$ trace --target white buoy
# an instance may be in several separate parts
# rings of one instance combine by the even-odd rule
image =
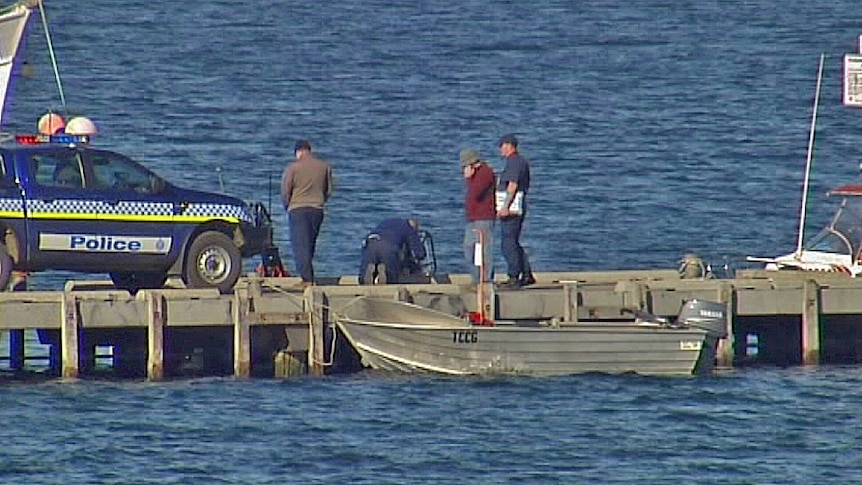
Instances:
[[[65,133],[72,135],[86,135],[90,136],[98,134],[98,130],[95,124],[88,118],[78,116],[80,117],[75,117],[69,120],[65,128]]]
[[[66,125],[65,121],[62,116],[55,113],[49,112],[40,117],[37,124],[39,134],[46,135],[53,135],[62,132]]]

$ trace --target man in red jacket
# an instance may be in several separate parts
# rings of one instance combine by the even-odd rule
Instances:
[[[483,248],[482,259],[484,270],[481,280],[489,282],[493,280],[493,256],[492,252],[494,228],[496,219],[495,202],[495,176],[492,169],[475,150],[466,149],[460,152],[460,162],[466,183],[465,211],[466,219],[464,238],[464,254],[471,268],[471,284],[479,284],[479,268],[474,262],[475,246],[479,239],[479,232],[482,232]]]

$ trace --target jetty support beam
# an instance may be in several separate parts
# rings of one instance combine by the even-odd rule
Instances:
[[[325,295],[322,290],[313,286],[309,286],[304,290],[303,301],[304,311],[309,317],[310,330],[309,335],[309,346],[308,351],[309,373],[315,376],[321,376],[325,374],[324,346],[325,337],[324,328],[327,323],[325,320],[328,312],[325,312]]]
[[[61,309],[61,353],[62,357],[61,370],[61,377],[65,379],[77,379],[79,372],[79,323],[76,298],[72,292],[66,291],[62,292]]]
[[[561,283],[563,284],[563,321],[573,323],[578,321],[578,281],[566,281]]]
[[[801,337],[802,347],[802,361],[803,365],[818,365],[820,361],[820,320],[821,298],[820,287],[816,280],[809,279],[804,281],[803,288],[802,333]]]
[[[234,327],[234,375],[238,378],[248,378],[251,374],[251,356],[250,329],[248,316],[249,312],[249,291],[245,288],[236,288],[234,292],[234,296],[232,304],[232,315]]]
[[[148,353],[147,366],[147,376],[150,381],[158,381],[164,379],[164,329],[166,322],[166,304],[164,296],[160,292],[152,291],[147,294]]]
[[[718,345],[717,360],[718,367],[723,367],[728,368],[733,367],[734,357],[735,338],[733,330],[734,326],[735,304],[735,292],[733,286],[729,283],[723,283],[718,287],[717,294],[717,302],[725,303],[726,325],[727,337],[719,341]]]

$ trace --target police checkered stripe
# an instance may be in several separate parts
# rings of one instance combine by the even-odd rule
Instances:
[[[23,201],[19,198],[0,198],[0,212],[16,212],[23,211]]]
[[[66,199],[57,199],[50,202],[36,199],[37,200],[29,200],[28,203],[30,210],[35,213],[52,213],[75,214],[90,214],[104,212],[109,205],[101,201],[86,200]]]
[[[146,216],[171,216],[173,212],[173,203],[142,202],[121,202],[117,204],[109,204],[103,201],[91,200],[60,199],[52,202],[48,202],[41,200],[29,200],[31,210],[35,213],[70,214],[100,214]]]
[[[190,216],[218,217],[231,218],[235,218],[247,222],[253,222],[252,216],[246,208],[241,206],[224,204],[200,204],[192,203],[183,213],[183,215]]]
[[[140,217],[149,217],[170,216],[174,214],[174,207],[172,203],[166,202],[139,202],[123,201],[117,204],[109,204],[103,201],[91,200],[60,199],[48,202],[42,200],[32,200],[28,202],[32,213],[81,215],[89,214],[124,215]],[[192,203],[182,212],[181,216],[237,219],[252,224],[254,219],[251,214],[245,207],[227,204],[200,204]],[[20,200],[16,210],[22,210]]]
[[[173,203],[140,202],[121,202],[116,205],[108,205],[98,213],[109,214],[129,215],[142,216],[169,216],[173,214]]]

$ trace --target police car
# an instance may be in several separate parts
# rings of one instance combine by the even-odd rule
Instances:
[[[6,288],[12,269],[30,272],[54,269],[88,272],[108,273],[117,287],[132,290],[161,287],[169,276],[181,276],[187,287],[196,288],[214,287],[225,293],[230,291],[241,273],[242,257],[273,253],[271,219],[262,204],[249,205],[234,197],[181,188],[173,185],[140,164],[118,153],[90,147],[87,135],[19,135],[10,143],[0,144],[0,289]]]

